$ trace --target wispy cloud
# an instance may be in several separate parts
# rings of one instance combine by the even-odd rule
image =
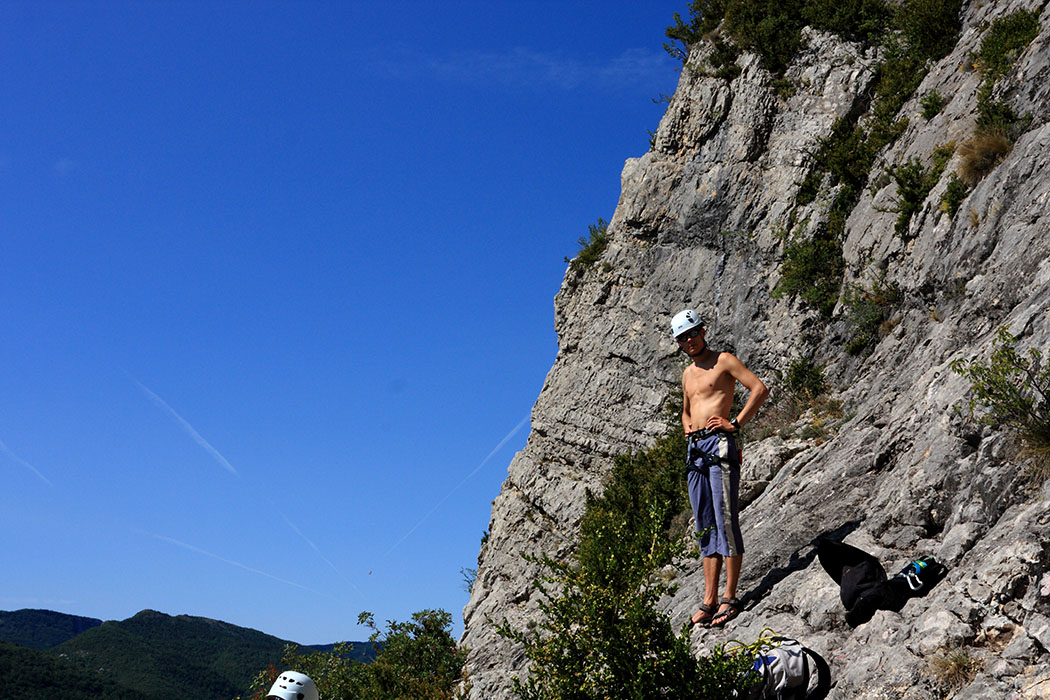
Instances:
[[[392,552],[411,535],[431,516],[467,481],[479,472],[491,458],[497,454],[501,448],[529,423],[530,416],[526,416],[511,430],[479,464],[476,468],[462,479],[442,498],[411,528],[385,552],[384,557]]]
[[[246,565],[240,562],[226,558],[195,546],[170,537],[157,534],[151,534],[154,538],[185,549],[217,560],[232,566],[240,568],[252,573],[319,595],[332,598],[333,596],[317,591],[299,583],[273,575],[269,573]]]
[[[553,88],[566,91],[588,86],[604,89],[616,89],[636,85],[647,85],[666,77],[674,67],[674,63],[665,53],[644,49],[629,49],[614,57],[576,56],[517,47],[501,52],[462,52],[445,55],[425,54],[412,47],[402,46],[393,51],[376,52],[361,59],[362,67],[392,78],[400,79],[419,78],[485,85],[498,84],[514,87]]]
[[[6,455],[15,462],[25,467],[34,473],[38,477],[50,486],[53,486],[52,482],[48,479],[34,466],[14,453],[1,439],[0,441],[0,452]]]
[[[190,435],[193,440],[213,457],[216,461],[233,475],[238,476],[238,472],[222,454],[206,440],[200,434],[196,429],[159,396],[137,380],[133,380],[152,402],[166,412]]]

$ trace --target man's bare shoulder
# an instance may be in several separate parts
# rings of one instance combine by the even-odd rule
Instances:
[[[726,367],[743,367],[743,363],[739,359],[729,352],[722,352],[718,354],[717,364]]]

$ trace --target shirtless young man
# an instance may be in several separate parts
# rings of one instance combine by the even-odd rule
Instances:
[[[743,552],[743,545],[738,516],[738,492],[740,473],[740,449],[736,433],[758,410],[769,394],[763,382],[730,353],[712,351],[705,342],[706,330],[696,311],[687,308],[672,319],[672,333],[679,345],[693,361],[683,372],[683,405],[682,424],[687,435],[689,456],[688,491],[701,541],[705,586],[704,601],[690,623],[721,627],[738,614],[740,605],[736,597]],[[730,418],[735,386],[738,381],[750,392],[746,404],[735,418]],[[726,586],[724,596],[717,598],[723,558],[726,564]]]

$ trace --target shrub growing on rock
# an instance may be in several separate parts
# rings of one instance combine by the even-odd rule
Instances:
[[[1007,329],[1001,327],[995,337],[992,354],[988,360],[955,360],[951,365],[952,370],[972,382],[972,395],[966,406],[971,414],[976,416],[979,408],[987,409],[977,417],[984,424],[1005,428],[1020,438],[1023,446],[1020,456],[1032,459],[1034,477],[1041,481],[1050,476],[1050,355],[1044,358],[1040,351],[1033,348],[1024,354],[1017,349],[1018,338],[1009,333]]]
[[[954,172],[950,177],[947,185],[941,199],[940,209],[948,214],[950,218],[954,218],[962,202],[969,193],[969,188],[963,180]]]
[[[542,565],[547,574],[533,583],[539,592],[542,617],[536,627],[526,631],[514,629],[505,620],[499,629],[500,634],[521,644],[531,664],[528,679],[514,678],[515,692],[525,700],[595,700],[611,698],[692,698],[710,700],[728,699],[743,682],[741,673],[750,666],[748,658],[730,655],[718,646],[710,656],[697,659],[691,651],[687,632],[675,633],[667,616],[655,608],[659,598],[671,585],[656,572],[685,551],[680,513],[688,506],[682,476],[684,441],[679,405],[667,413],[673,428],[650,449],[615,458],[611,478],[600,496],[588,492],[577,551],[568,561],[557,561],[546,555],[526,558]]]
[[[932,166],[926,168],[919,159],[913,158],[908,163],[891,168],[888,172],[897,185],[897,203],[896,208],[899,213],[895,226],[895,232],[898,236],[907,237],[909,224],[912,216],[919,211],[927,196],[939,180],[954,151],[954,143],[949,143],[934,149]]]
[[[986,83],[994,84],[997,80],[1007,73],[1020,53],[1038,34],[1040,27],[1037,13],[1029,10],[1021,10],[996,20],[991,24],[977,52],[972,55],[973,61],[984,77]]]
[[[948,100],[936,89],[933,89],[926,92],[923,96],[920,101],[923,117],[927,120],[931,120],[942,111]]]
[[[794,396],[802,400],[811,401],[825,392],[827,387],[823,374],[823,368],[815,364],[809,359],[802,357],[797,357],[789,366],[784,378],[785,388]]]
[[[959,174],[963,181],[972,186],[985,176],[1009,154],[1015,141],[1028,127],[1032,117],[1018,114],[1007,102],[991,98],[995,83],[1008,72],[1022,51],[1038,34],[1040,27],[1037,14],[1025,9],[995,20],[989,28],[977,52],[972,55],[975,67],[982,73],[983,81],[978,90],[977,116],[974,136],[960,149],[963,158]]]
[[[608,243],[608,235],[607,228],[609,223],[600,217],[596,223],[588,226],[589,235],[578,239],[580,249],[574,258],[564,258],[565,262],[570,264],[570,271],[577,273],[587,270],[600,258]]]
[[[780,280],[772,293],[774,297],[787,295],[800,297],[806,304],[816,309],[826,318],[830,318],[837,301],[844,263],[841,246],[838,240],[825,237],[816,237],[808,239],[796,239],[785,246]]]
[[[858,285],[850,286],[844,298],[850,330],[850,335],[846,345],[847,352],[852,355],[860,355],[871,351],[877,342],[891,330],[889,320],[900,304],[901,296],[899,288],[891,282],[886,281],[884,272],[872,284],[870,290]]]

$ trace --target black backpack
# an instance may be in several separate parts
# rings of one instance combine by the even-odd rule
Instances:
[[[883,567],[874,556],[855,547],[825,538],[819,538],[817,542],[817,553],[821,565],[840,586],[840,598],[847,611],[845,620],[849,626],[854,628],[871,620],[877,610],[900,612],[909,598],[925,596],[947,574],[947,568],[930,557],[923,557],[910,563],[899,573],[892,578],[888,578]]]

